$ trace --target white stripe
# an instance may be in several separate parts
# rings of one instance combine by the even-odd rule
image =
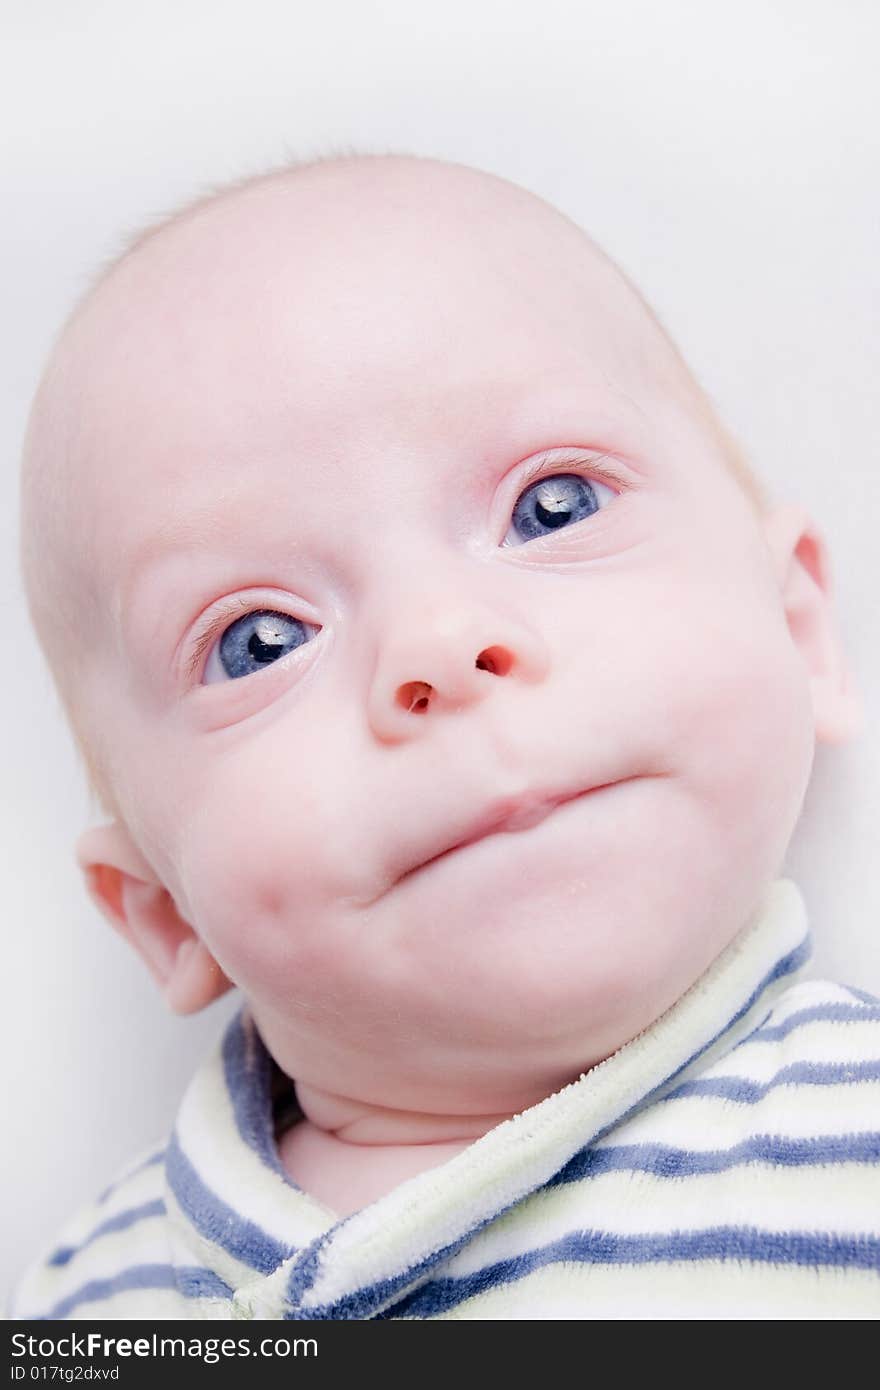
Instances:
[[[856,1009],[865,1006],[863,1002],[856,999],[845,986],[829,980],[808,978],[798,980],[773,1007],[771,1019],[767,1023],[779,1024],[792,1015],[804,1009],[825,1005],[843,1005]]]
[[[699,1075],[699,1080],[734,1079],[764,1086],[785,1069],[801,1065],[836,1066],[859,1066],[863,1063],[880,1063],[880,1021],[871,1025],[856,1025],[863,1030],[864,1050],[854,1055],[850,1032],[845,1039],[830,1034],[826,1041],[820,1043],[815,1035],[805,1040],[810,1056],[802,1056],[800,1052],[800,1036],[795,1051],[792,1038],[762,1043],[744,1043],[730,1056]],[[789,1082],[811,1089],[819,1101],[827,1085],[819,1082]],[[855,1081],[849,1084],[870,1084],[866,1081]],[[667,1094],[674,1091],[679,1083],[675,1083]],[[845,1041],[845,1048],[839,1045]]]
[[[864,1020],[845,1021],[817,1020],[803,1024],[783,1038],[764,1037],[759,1033],[744,1042],[736,1054],[737,1063],[742,1059],[747,1066],[760,1065],[755,1058],[769,1050],[775,1050],[779,1065],[789,1065],[794,1062],[843,1063],[878,1060],[880,1053],[880,1020]]]
[[[96,1198],[96,1204],[109,1209],[113,1204],[118,1202],[120,1189],[124,1191],[129,1184],[138,1182],[142,1176],[147,1178],[161,1172],[162,1160],[150,1162],[165,1151],[165,1141],[161,1141],[141,1150],[139,1154],[128,1160],[102,1188],[102,1192],[108,1192],[106,1198]]]
[[[820,1139],[880,1130],[880,1082],[867,1082],[818,1086],[800,1085],[779,1085],[753,1105],[713,1096],[697,1095],[668,1099],[626,1121],[596,1143],[596,1150],[634,1144],[659,1144],[698,1153],[727,1149],[755,1135],[769,1134],[783,1140]]]
[[[162,1198],[164,1185],[164,1165],[161,1161],[132,1172],[103,1202],[95,1205],[89,1210],[94,1217],[94,1225],[98,1225],[123,1211],[142,1205],[147,1202]]]

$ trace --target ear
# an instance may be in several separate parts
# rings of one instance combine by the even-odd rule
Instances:
[[[183,1014],[198,1011],[228,990],[232,984],[194,930],[181,916],[174,901],[134,843],[126,827],[119,820],[89,829],[78,838],[75,851],[90,897],[107,920],[140,955],[159,984],[172,1011]]]
[[[843,655],[837,632],[832,600],[829,557],[823,538],[802,508],[792,503],[775,506],[763,519],[764,533],[773,558],[790,634],[808,669],[814,712],[816,739],[833,744],[845,742],[858,736],[864,726],[864,710],[861,697]]]

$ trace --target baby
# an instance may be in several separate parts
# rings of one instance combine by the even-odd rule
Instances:
[[[170,1139],[126,1171],[21,1280],[10,1311],[15,1318],[384,1319],[875,1317],[880,1311],[880,1003],[856,989],[798,978],[809,953],[805,908],[796,884],[778,875],[805,796],[817,740],[840,743],[859,731],[861,710],[838,645],[823,539],[798,505],[770,504],[651,310],[580,228],[529,192],[475,169],[412,156],[349,154],[277,170],[211,194],[141,235],[101,277],[65,325],[38,391],[27,436],[23,480],[22,569],[34,623],[108,821],[84,832],[76,853],[94,902],[142,957],[176,1012],[198,1011],[235,984],[243,1006],[186,1092]]]

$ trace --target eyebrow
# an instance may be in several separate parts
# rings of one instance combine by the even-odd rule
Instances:
[[[222,559],[228,557],[237,537],[250,528],[244,512],[248,503],[249,491],[242,489],[239,496],[240,508],[228,507],[225,515],[217,508],[222,505],[218,498],[188,506],[184,514],[173,517],[153,531],[134,552],[125,576],[118,586],[117,607],[127,630],[129,617],[138,604],[140,594],[155,571],[179,554],[191,554],[195,551],[206,558]],[[228,503],[231,497],[226,492],[223,499]]]
[[[222,522],[223,513],[218,510],[219,500],[215,498],[209,502],[193,504],[182,516],[175,517],[157,528],[134,553],[123,589],[126,595],[143,574],[168,555],[184,550],[190,550],[197,544],[203,545],[211,533],[219,531],[218,522]],[[241,529],[240,514],[236,514],[235,532]],[[227,543],[231,537],[217,535],[218,542]],[[240,500],[243,504],[247,494],[243,494]]]

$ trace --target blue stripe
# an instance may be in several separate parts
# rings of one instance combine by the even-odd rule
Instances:
[[[271,1084],[273,1062],[251,1018],[242,1011],[231,1020],[222,1042],[222,1056],[225,1080],[237,1127],[244,1142],[258,1154],[263,1164],[279,1174],[287,1185],[293,1186],[281,1162],[274,1135]]]
[[[701,1152],[651,1143],[590,1148],[580,1151],[546,1184],[548,1188],[613,1171],[644,1172],[655,1176],[676,1178],[721,1172],[751,1163],[763,1163],[788,1167],[810,1166],[852,1162],[873,1163],[880,1161],[880,1132],[796,1139],[775,1135],[755,1135],[726,1149]]]
[[[166,1171],[169,1184],[188,1219],[202,1235],[239,1260],[264,1274],[270,1273],[295,1251],[295,1247],[279,1241],[224,1202],[203,1182],[181,1148],[175,1131],[169,1144]]]
[[[73,1309],[84,1303],[104,1300],[122,1291],[141,1289],[176,1289],[183,1297],[231,1297],[232,1289],[209,1270],[196,1267],[185,1267],[175,1271],[172,1265],[156,1263],[131,1267],[112,1277],[90,1281],[59,1302],[47,1313],[34,1320],[60,1320],[66,1318]]]
[[[880,1007],[880,1000],[877,996],[852,986],[846,985],[844,986],[853,997],[866,1004]]]
[[[823,1021],[847,1023],[852,1022],[880,1022],[880,1005],[856,1004],[837,1002],[811,1006],[795,1012],[778,1024],[762,1025],[746,1038],[741,1045],[744,1046],[753,1041],[776,1041],[787,1037],[792,1031],[816,1021]]]
[[[54,1266],[64,1266],[77,1253],[105,1234],[129,1228],[143,1220],[164,1215],[166,1210],[164,1201],[160,1198],[122,1211],[98,1225],[77,1245],[58,1248],[48,1259],[48,1264]]]
[[[880,1239],[868,1236],[840,1236],[799,1232],[775,1233],[748,1227],[727,1226],[698,1231],[672,1232],[667,1234],[622,1236],[602,1231],[575,1232],[547,1246],[495,1263],[463,1278],[441,1278],[414,1292],[379,1316],[385,1318],[408,1316],[431,1318],[487,1290],[510,1283],[546,1265],[559,1262],[608,1265],[637,1265],[655,1263],[682,1263],[707,1260],[744,1261],[820,1269],[824,1267],[880,1270]]]
[[[97,1202],[101,1204],[124,1183],[128,1182],[145,1169],[164,1160],[164,1149],[160,1148],[141,1163],[121,1177],[113,1181],[98,1197]]]
[[[805,1062],[794,1063],[777,1071],[769,1081],[762,1083],[740,1077],[723,1076],[683,1082],[674,1090],[662,1098],[660,1103],[691,1096],[712,1096],[747,1104],[757,1103],[771,1091],[781,1086],[817,1086],[853,1084],[880,1080],[880,1061],[869,1061],[858,1063],[830,1063],[824,1064]]]

